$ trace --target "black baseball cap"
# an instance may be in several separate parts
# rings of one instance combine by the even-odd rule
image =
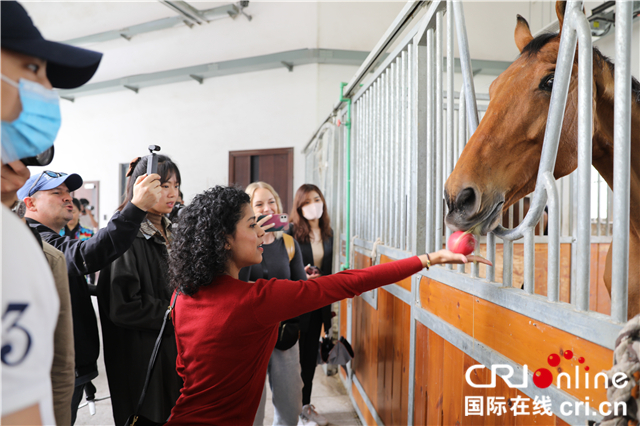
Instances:
[[[61,43],[45,40],[31,19],[22,5],[15,1],[3,1],[1,3],[0,17],[1,47],[16,52],[39,58],[47,61],[47,76],[53,87],[67,89],[79,87],[91,79],[97,69],[102,57],[102,53],[76,47]]]

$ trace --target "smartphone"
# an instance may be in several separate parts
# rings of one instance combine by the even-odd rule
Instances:
[[[275,232],[282,231],[288,229],[289,225],[288,216],[287,214],[274,214],[269,220],[262,225],[263,227],[273,223],[275,226],[264,231],[268,232]],[[267,215],[260,215],[257,219],[258,222],[263,219]]]
[[[157,145],[149,145],[148,150],[149,148],[150,154],[148,157],[147,168],[147,175],[153,174],[157,173],[157,166],[158,162],[156,152],[161,150],[161,147]]]
[[[320,269],[316,266],[309,266],[310,269],[309,270],[310,274],[308,275],[313,275],[320,274]]]

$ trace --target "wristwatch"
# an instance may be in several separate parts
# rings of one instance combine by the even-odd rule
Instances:
[[[17,215],[20,219],[23,219],[26,213],[26,207],[25,203],[21,200],[17,200],[11,207],[11,211]]]

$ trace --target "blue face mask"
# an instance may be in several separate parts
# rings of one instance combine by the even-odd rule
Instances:
[[[58,94],[33,81],[22,79],[18,83],[2,75],[1,79],[19,89],[19,94],[22,105],[22,111],[18,118],[12,122],[1,121],[1,156],[3,165],[8,163],[29,157],[33,157],[47,150],[52,146],[61,125],[61,118]]]

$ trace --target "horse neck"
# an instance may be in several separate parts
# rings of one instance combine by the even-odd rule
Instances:
[[[599,89],[596,95],[596,110],[594,116],[593,155],[593,165],[598,171],[613,191],[613,120],[613,96],[607,96]],[[631,129],[630,187],[630,222],[632,233],[635,229],[636,235],[640,236],[640,188],[640,105],[632,100],[631,117],[632,124]],[[613,87],[607,87],[604,93],[613,94]],[[593,78],[597,78],[596,73]],[[612,82],[613,78],[608,79]]]

